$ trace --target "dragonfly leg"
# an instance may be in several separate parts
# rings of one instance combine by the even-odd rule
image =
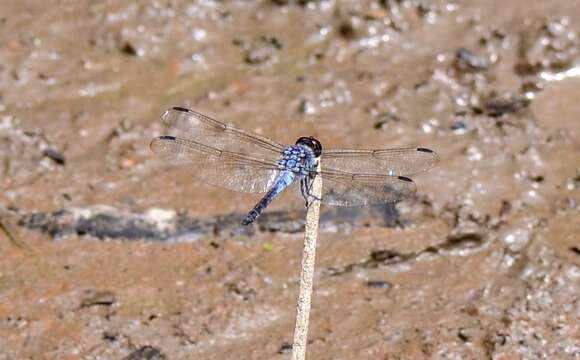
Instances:
[[[309,205],[308,188],[307,181],[307,177],[304,177],[300,179],[300,189],[303,199],[304,197],[305,202],[305,206],[307,209]]]
[[[307,206],[307,208],[310,202],[310,199],[321,201],[323,200],[311,193],[314,177],[312,176],[307,176],[302,179],[303,183],[301,181],[301,190],[306,201]]]

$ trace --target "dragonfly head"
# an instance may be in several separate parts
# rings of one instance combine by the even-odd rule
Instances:
[[[303,145],[309,147],[313,152],[315,156],[315,157],[319,157],[321,154],[322,150],[322,146],[320,142],[316,138],[312,137],[301,137],[296,141],[296,145]]]

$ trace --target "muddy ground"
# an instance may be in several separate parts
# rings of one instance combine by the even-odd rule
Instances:
[[[275,202],[256,226],[242,227],[238,222],[259,198],[193,182],[194,168],[168,166],[154,159],[147,146],[152,137],[165,133],[159,117],[168,106],[187,106],[288,144],[303,135],[315,135],[328,147],[382,147],[421,146],[435,149],[442,159],[435,169],[415,177],[418,195],[391,208],[333,210],[325,207],[319,242],[308,353],[309,359],[580,359],[580,9],[575,1],[306,1],[115,1],[7,0],[0,5],[0,359],[289,359],[302,244],[303,202],[290,193]]]

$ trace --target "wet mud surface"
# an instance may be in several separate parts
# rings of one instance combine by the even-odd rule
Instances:
[[[421,146],[436,150],[442,159],[436,169],[416,176],[418,195],[391,208],[341,209],[323,208],[308,352],[309,359],[579,359],[580,350],[580,9],[574,1],[297,1],[225,2],[211,1],[72,2],[52,1],[7,1],[0,3],[0,338],[0,359],[282,359],[290,357],[301,252],[304,207],[299,197],[287,193],[275,201],[256,225],[242,228],[238,222],[259,198],[193,182],[191,167],[170,167],[153,158],[147,146],[152,137],[165,133],[159,115],[170,106],[186,106],[287,144],[304,135],[315,135],[327,147],[359,148]]]

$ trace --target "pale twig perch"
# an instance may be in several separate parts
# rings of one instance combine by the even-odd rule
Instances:
[[[296,322],[294,336],[292,351],[292,360],[305,360],[309,320],[309,316],[311,305],[311,298],[313,287],[313,282],[315,262],[315,256],[317,240],[319,220],[320,200],[322,192],[322,180],[320,174],[314,178],[310,193],[315,199],[311,201],[307,210],[305,229],[304,246],[301,265],[300,286],[297,308]],[[320,173],[321,166],[319,161],[317,172]]]

